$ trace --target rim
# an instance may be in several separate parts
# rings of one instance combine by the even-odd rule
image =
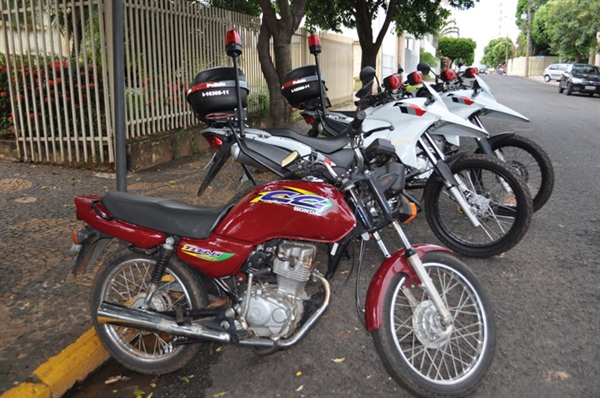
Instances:
[[[439,218],[442,226],[453,238],[459,242],[475,246],[482,246],[496,243],[505,238],[515,223],[517,213],[515,196],[509,188],[509,183],[494,172],[479,168],[465,170],[456,174],[464,184],[463,193],[474,214],[481,224],[480,228],[474,228],[461,209],[447,191],[440,187],[440,191],[438,204],[439,208]]]
[[[507,163],[523,180],[528,188],[532,198],[535,199],[541,190],[543,179],[542,170],[535,157],[525,149],[517,146],[504,146],[495,152],[499,158]]]
[[[485,352],[488,338],[485,312],[481,299],[468,281],[453,269],[443,264],[429,263],[424,266],[439,291],[453,318],[453,326],[444,328],[426,293],[421,287],[409,288],[405,286],[406,277],[396,287],[392,304],[391,319],[394,331],[393,337],[396,347],[403,358],[413,371],[426,380],[440,385],[455,384],[469,377],[479,368],[480,360]]]
[[[147,259],[134,259],[123,262],[113,269],[106,279],[102,287],[101,300],[117,304],[139,308],[144,301],[155,262]],[[176,338],[171,335],[145,331],[113,325],[105,324],[103,328],[119,349],[130,355],[142,360],[154,361],[158,359],[167,359],[177,354],[183,347],[174,344]],[[150,303],[150,307],[157,311],[173,311],[178,307],[185,309],[191,307],[190,296],[179,277],[167,269]]]

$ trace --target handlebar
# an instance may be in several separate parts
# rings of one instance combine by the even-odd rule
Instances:
[[[348,127],[347,131],[349,135],[353,137],[361,134],[362,132],[362,124],[366,117],[366,113],[362,110],[358,110],[354,118]]]

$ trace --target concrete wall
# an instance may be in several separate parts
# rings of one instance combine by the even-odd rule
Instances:
[[[559,62],[559,56],[529,56],[529,76],[541,76],[544,69],[549,65]],[[525,76],[526,62],[526,57],[517,57],[509,60],[507,67],[508,71],[507,72],[508,75]]]

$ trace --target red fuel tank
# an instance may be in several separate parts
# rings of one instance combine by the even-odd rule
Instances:
[[[256,188],[238,202],[218,226],[215,231],[216,235],[256,245],[271,239],[280,238],[321,242],[336,242],[352,231],[356,224],[356,219],[352,211],[345,201],[343,193],[326,183],[289,180],[282,180],[273,182]]]

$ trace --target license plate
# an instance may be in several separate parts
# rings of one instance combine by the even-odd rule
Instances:
[[[585,86],[585,90],[595,91],[594,90],[596,89],[595,86]]]

